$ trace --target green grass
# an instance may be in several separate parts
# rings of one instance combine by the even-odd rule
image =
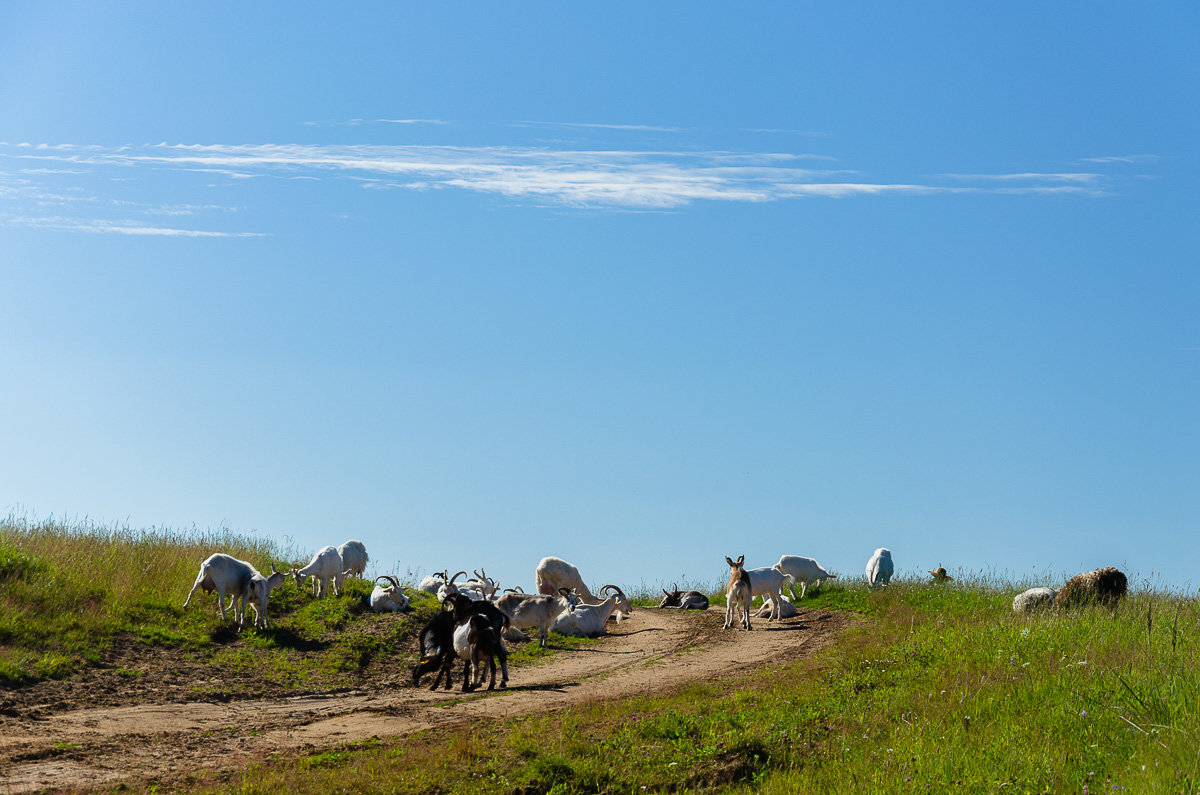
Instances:
[[[493,724],[428,732],[371,747],[348,747],[258,766],[222,786],[242,792],[507,792],[520,793],[733,791],[738,792],[1132,792],[1195,793],[1200,781],[1200,604],[1168,594],[1135,593],[1114,612],[1100,608],[1019,618],[1011,613],[1012,588],[993,579],[939,586],[903,581],[875,593],[856,585],[827,584],[805,606],[854,610],[863,618],[830,649],[812,659],[720,684],[699,683],[670,694],[615,700]]]
[[[270,541],[225,533],[178,533],[80,525],[68,526],[53,522],[32,524],[10,517],[0,522],[0,686],[20,686],[51,678],[66,678],[101,662],[118,637],[130,638],[147,645],[176,649],[215,667],[213,692],[238,693],[222,684],[221,668],[250,674],[281,688],[345,686],[345,674],[365,669],[383,655],[402,659],[414,656],[413,633],[437,606],[432,599],[416,599],[416,610],[385,624],[367,619],[371,582],[349,579],[341,597],[314,601],[308,588],[297,588],[290,578],[270,596],[270,629],[239,632],[217,614],[215,596],[198,591],[186,610],[182,606],[201,563],[213,551],[224,551],[269,572],[272,563],[282,570],[307,558]]]

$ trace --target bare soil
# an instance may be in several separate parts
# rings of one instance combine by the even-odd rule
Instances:
[[[831,643],[853,620],[842,613],[802,609],[797,617],[777,622],[756,619],[753,631],[723,630],[723,607],[701,612],[640,609],[622,623],[609,625],[609,635],[599,644],[559,651],[545,663],[512,669],[509,689],[462,694],[459,665],[453,690],[413,688],[409,665],[377,665],[373,674],[348,681],[345,689],[287,696],[273,694],[269,685],[253,681],[213,688],[212,672],[182,652],[142,647],[114,649],[112,666],[65,682],[48,682],[20,690],[0,691],[0,793],[83,791],[139,781],[170,785],[212,778],[277,753],[316,751],[366,739],[402,736],[419,730],[449,726],[482,716],[504,717],[565,708],[585,702],[667,690],[695,681],[721,679],[766,665],[786,663],[810,656]],[[194,700],[205,689],[221,690],[220,699]],[[228,692],[240,690],[255,700],[229,698]]]

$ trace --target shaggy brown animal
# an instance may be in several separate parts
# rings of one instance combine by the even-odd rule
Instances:
[[[1124,573],[1113,567],[1106,567],[1077,575],[1069,580],[1058,593],[1054,604],[1061,608],[1068,608],[1094,603],[1114,608],[1127,591],[1127,579]]]

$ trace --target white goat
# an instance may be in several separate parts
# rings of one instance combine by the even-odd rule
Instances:
[[[382,575],[375,578],[375,585],[369,598],[369,606],[372,612],[397,612],[405,610],[409,607],[409,599],[403,592],[397,578],[393,575]],[[385,586],[380,584],[378,580],[386,580],[392,584]]]
[[[552,596],[557,594],[561,588],[576,592],[585,603],[594,604],[602,602],[602,597],[597,596],[589,590],[578,569],[573,565],[557,557],[545,557],[539,563],[535,571],[535,583],[537,592]]]
[[[363,576],[369,560],[369,556],[363,542],[356,540],[349,540],[338,547],[337,551],[341,557],[344,570],[344,576]]]
[[[299,587],[309,576],[313,578],[313,593],[316,598],[321,598],[326,595],[332,585],[332,590],[334,597],[340,595],[345,571],[341,557],[337,549],[332,546],[326,546],[317,552],[307,565],[299,569],[294,568],[290,571]]]
[[[611,588],[613,594],[597,605],[580,604],[572,611],[565,611],[559,614],[550,629],[563,635],[580,636],[592,636],[606,633],[605,625],[609,618],[615,614],[618,622],[625,616],[632,613],[632,607],[623,592],[617,586],[609,584],[601,587],[600,594]]]
[[[443,583],[438,589],[436,594],[439,601],[442,601],[459,593],[459,588],[455,582],[459,576],[465,575],[466,571],[459,571]]]
[[[781,593],[782,600],[779,605],[778,613],[778,617],[782,619],[791,618],[798,615],[798,611],[792,600],[788,597],[786,593]],[[764,617],[772,612],[775,608],[773,601],[769,596],[765,597],[762,605],[754,615],[757,617]]]
[[[800,582],[801,588],[800,600],[804,598],[807,588],[810,584],[816,589],[824,579],[836,578],[836,575],[828,573],[814,558],[784,554],[774,568],[783,573],[790,574],[793,579],[790,590],[792,597],[796,599],[795,584]]]
[[[435,572],[424,577],[418,585],[416,589],[432,595],[436,595],[441,587],[449,578],[448,573],[448,569],[439,572]]]
[[[866,565],[865,573],[868,586],[872,588],[888,585],[894,572],[894,567],[890,550],[886,548],[877,548]]]
[[[581,601],[577,593],[560,588],[560,595],[556,596],[541,594],[506,593],[497,599],[495,603],[498,609],[507,615],[513,628],[537,628],[539,644],[545,647],[547,640],[547,634],[558,616],[565,612],[573,612]]]
[[[199,572],[183,606],[187,607],[196,590],[202,588],[206,592],[217,591],[219,610],[222,620],[227,620],[224,598],[227,593],[231,596],[228,607],[234,609],[234,618],[240,629],[244,626],[246,604],[252,596],[255,601],[251,605],[255,613],[255,626],[267,627],[267,603],[270,591],[282,584],[284,577],[272,564],[272,574],[266,578],[250,564],[223,553],[215,553],[202,562]],[[240,606],[236,603],[239,596],[241,600]]]
[[[1016,595],[1013,600],[1013,611],[1020,613],[1030,612],[1036,609],[1054,607],[1058,592],[1048,587],[1034,587]]]
[[[777,607],[781,602],[781,589],[788,583],[795,584],[792,576],[773,567],[760,568],[745,570],[750,579],[751,591],[751,598],[763,595],[765,604],[767,594],[771,596],[773,605]],[[780,618],[777,608],[772,614],[768,616],[769,620]]]
[[[488,577],[485,570],[474,570],[474,578],[466,580],[460,588],[460,592],[472,591],[477,593],[481,599],[494,600],[495,595],[499,588],[499,581]],[[472,599],[476,599],[475,595],[468,594]]]

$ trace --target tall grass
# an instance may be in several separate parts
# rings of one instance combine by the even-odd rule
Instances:
[[[231,638],[229,626],[215,614],[215,597],[197,592],[196,603],[183,610],[182,604],[202,561],[216,549],[248,561],[265,572],[273,564],[283,570],[297,559],[296,552],[272,541],[221,531],[208,533],[144,530],[84,523],[32,522],[11,516],[0,521],[0,686],[28,683],[42,679],[68,676],[88,665],[99,663],[117,637],[128,636],[150,644],[186,647],[217,655],[216,663],[231,656],[230,665],[256,665],[266,678],[284,678],[296,667],[286,659],[297,644],[318,639],[346,624],[332,614],[364,603],[370,585],[355,581],[347,588],[354,602],[311,602],[289,581],[271,596],[273,629],[265,633],[244,633],[258,654],[216,648]],[[300,666],[311,673],[330,666],[334,653]],[[343,645],[362,644],[362,639],[347,639]]]

